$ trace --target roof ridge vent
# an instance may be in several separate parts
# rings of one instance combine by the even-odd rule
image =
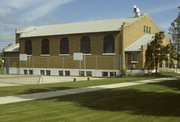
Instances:
[[[139,8],[135,5],[133,6],[134,8],[135,17],[140,17],[141,16],[141,12],[140,8]]]

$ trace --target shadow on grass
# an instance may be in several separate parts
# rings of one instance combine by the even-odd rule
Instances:
[[[177,80],[163,81],[164,82],[154,83],[149,83],[152,84],[159,85],[163,86],[174,89],[175,90],[180,90],[180,78],[177,79]]]
[[[77,103],[82,107],[86,107],[94,110],[107,111],[115,112],[118,111],[128,111],[132,114],[137,115],[160,116],[180,116],[180,94],[164,92],[160,93],[156,92],[145,92],[137,90],[131,89],[123,90],[117,89],[113,89],[111,90],[107,90],[92,92],[79,94],[75,95],[61,97],[51,98],[53,99],[57,99],[57,102],[65,101],[69,101]]]
[[[49,87],[47,88],[32,88],[28,89],[23,92],[19,93],[20,94],[29,94],[43,92],[47,92],[52,91],[61,90],[72,89],[72,87]]]
[[[146,74],[143,76],[148,77],[153,77],[157,78],[170,77],[177,76],[179,75],[175,73],[171,73],[161,72],[163,73],[158,73]]]

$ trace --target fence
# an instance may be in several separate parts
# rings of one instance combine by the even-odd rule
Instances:
[[[4,63],[4,67],[6,74],[13,74],[10,72],[14,72],[14,74],[27,74],[23,71],[24,72],[17,70],[17,68],[20,68],[24,70],[27,69],[31,69],[31,70],[35,69],[39,69],[40,75],[41,74],[49,74],[48,72],[44,73],[40,71],[40,70],[44,69],[48,70],[49,69],[55,69],[53,70],[60,69],[65,70],[67,69],[72,70],[85,71],[95,71],[93,70],[106,71],[110,70],[113,71],[119,71],[120,67],[120,56],[83,56],[83,60],[79,61],[75,60],[73,60],[73,56],[28,56],[27,61],[21,61],[20,62],[19,57],[3,57]],[[17,71],[13,71],[13,69],[11,68],[16,68],[16,70]]]

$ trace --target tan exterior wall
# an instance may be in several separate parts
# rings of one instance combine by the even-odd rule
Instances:
[[[32,55],[27,62],[21,61],[20,63],[20,67],[24,67],[43,68],[70,68],[75,69],[79,68],[80,63],[78,61],[74,61],[73,58],[73,53],[78,52],[80,52],[80,41],[83,36],[89,36],[91,40],[91,54],[90,56],[86,56],[85,66],[83,66],[84,64],[84,60],[81,64],[81,67],[89,69],[119,69],[118,60],[114,60],[119,58],[116,58],[119,56],[120,52],[119,53],[120,37],[119,32],[107,32],[105,33],[99,33],[81,34],[71,35],[59,36],[39,37],[33,38],[29,38],[32,42]],[[105,36],[110,34],[114,35],[115,41],[115,55],[113,56],[103,56],[103,40]],[[67,37],[69,40],[69,52],[70,56],[59,56],[60,44],[60,39],[64,37]],[[41,40],[44,40],[42,39],[47,39],[49,40],[50,48],[50,56],[41,56]],[[20,40],[20,53],[24,55],[24,44],[26,39],[27,41],[27,38],[25,38]]]
[[[129,25],[127,25],[125,24],[123,28],[123,46],[122,48],[123,50],[129,46],[137,40],[141,38],[145,33],[144,30],[144,26],[152,27],[151,28],[151,32],[152,34],[156,33],[160,31],[153,21],[152,20],[148,15],[146,15],[141,17],[140,16],[139,20]],[[142,69],[143,65],[146,62],[144,61],[142,56],[144,56],[144,52],[140,52],[142,53],[138,55],[140,56],[138,57],[142,57],[139,59],[139,61],[141,65],[137,64],[137,69]],[[123,51],[124,52],[122,56],[122,62],[123,62],[121,67],[124,69],[129,68],[124,64],[126,64],[125,59],[125,52]],[[142,61],[143,60],[143,63]]]
[[[19,67],[19,52],[4,52],[3,54],[4,60],[5,62],[4,61],[5,66],[12,67]]]

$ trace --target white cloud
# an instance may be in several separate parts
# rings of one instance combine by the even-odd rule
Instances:
[[[26,14],[27,15],[22,18],[23,20],[32,21],[36,20],[48,14],[58,7],[59,6],[66,4],[75,0],[50,0],[52,1],[47,1],[43,4],[33,9],[33,10],[26,13]]]
[[[150,9],[152,10],[148,10],[145,12],[152,15],[159,14],[161,12],[163,12],[177,8],[179,4],[168,4],[170,5],[160,6],[158,8]]]
[[[11,43],[15,41],[15,30],[18,29],[35,24],[40,21],[42,21],[42,23],[51,24],[56,21],[56,18],[50,15],[50,13],[54,11],[58,7],[76,0],[0,0],[0,43],[1,48],[5,43],[1,43],[3,42],[7,42],[6,43],[6,44]],[[41,20],[47,16],[51,16],[53,18],[49,19],[46,19],[46,21],[43,21]]]

